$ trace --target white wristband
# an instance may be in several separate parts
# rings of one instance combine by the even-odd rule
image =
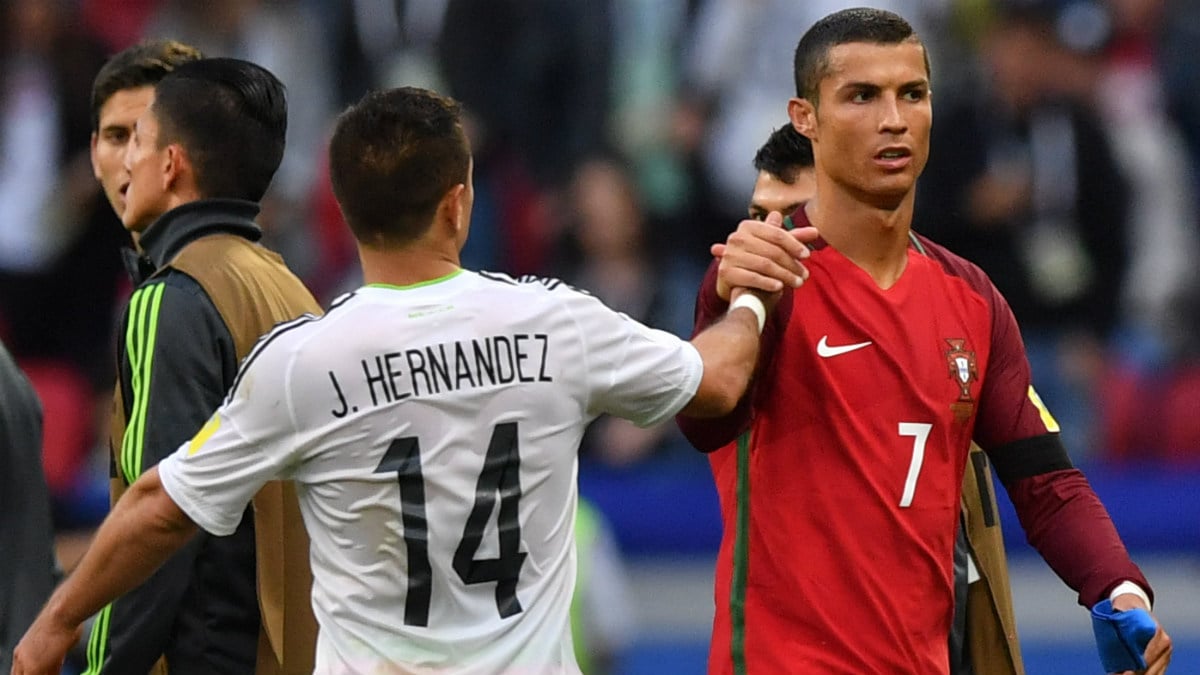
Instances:
[[[1148,608],[1152,606],[1147,593],[1141,587],[1135,583],[1127,580],[1122,582],[1111,591],[1109,599],[1114,600],[1118,595],[1129,593],[1140,597],[1145,603]]]
[[[756,315],[758,330],[760,336],[764,328],[767,315],[767,311],[765,306],[761,299],[755,294],[748,292],[744,292],[737,297],[730,305],[728,311],[731,312],[740,307],[751,310]]]

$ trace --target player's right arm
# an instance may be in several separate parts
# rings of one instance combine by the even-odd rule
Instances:
[[[746,392],[758,358],[760,341],[758,318],[752,310],[746,307],[737,307],[726,312],[726,316],[695,336],[690,342],[699,354],[703,365],[703,372],[697,391],[678,414],[696,418],[716,418],[731,414]],[[764,306],[774,304],[775,298],[769,298],[764,303],[761,296],[756,296]],[[741,289],[734,289],[733,298],[743,293],[752,293]]]

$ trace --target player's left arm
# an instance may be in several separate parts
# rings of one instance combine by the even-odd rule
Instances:
[[[1006,303],[994,290],[992,348],[980,398],[974,438],[988,453],[1000,479],[1009,494],[1029,543],[1038,551],[1060,578],[1079,594],[1079,603],[1092,609],[1107,598],[1117,610],[1142,609],[1149,613],[1154,592],[1138,567],[1132,561],[1108,513],[1083,474],[1074,467],[1060,439],[1058,424],[1031,386],[1030,371],[1017,325]],[[1162,672],[1170,658],[1170,640],[1151,613],[1145,616],[1154,624],[1154,636],[1145,643],[1145,659],[1152,672]]]
[[[14,651],[13,675],[58,675],[67,652],[75,643],[82,623],[109,602],[140,584],[174,552],[183,546],[197,531],[196,526],[165,492],[156,467],[143,474],[122,497],[100,527],[93,542],[75,570],[55,592]]]

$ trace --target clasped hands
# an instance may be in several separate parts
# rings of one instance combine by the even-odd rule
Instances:
[[[746,290],[757,291],[768,307],[774,306],[785,288],[798,288],[809,278],[809,272],[802,262],[812,255],[807,245],[819,237],[815,227],[802,227],[789,230],[783,228],[783,216],[778,212],[771,212],[764,221],[747,219],[740,222],[737,229],[722,243],[714,244],[709,251],[720,260],[717,279],[717,295],[728,302]]]

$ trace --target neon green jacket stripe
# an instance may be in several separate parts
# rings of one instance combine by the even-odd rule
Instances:
[[[106,652],[109,630],[109,622],[112,606],[111,604],[104,607],[95,619],[89,639],[86,653],[87,661],[87,667],[82,675],[98,675],[101,670]]]
[[[122,445],[122,461],[126,478],[130,484],[141,474],[147,412],[151,389],[151,379],[159,312],[165,287],[161,282],[138,290],[131,304],[130,318],[126,338],[130,358],[134,398]]]
[[[138,317],[144,304],[146,294],[139,288],[131,296],[127,313],[125,331],[125,341],[126,359],[130,365],[131,376],[130,383],[134,401],[141,389],[140,372],[137,366],[140,360],[139,342],[137,336]],[[120,474],[128,484],[130,474],[127,457],[131,439],[126,423],[126,432],[123,436],[118,459]]]

